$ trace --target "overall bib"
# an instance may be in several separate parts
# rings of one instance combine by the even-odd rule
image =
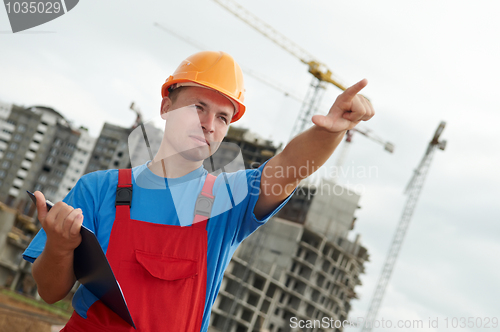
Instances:
[[[206,296],[207,250],[207,233],[206,228],[208,216],[207,205],[210,209],[213,201],[212,190],[215,179],[214,175],[208,174],[201,193],[198,197],[196,212],[192,226],[186,227],[157,224],[130,219],[130,205],[132,194],[131,169],[120,170],[117,192],[116,218],[113,225],[106,256],[113,271],[121,287],[132,318],[137,328],[135,330],[100,301],[96,301],[88,310],[86,320],[75,312],[61,332],[92,332],[96,331],[127,332],[137,331],[150,332],[198,332],[201,328]],[[120,200],[120,196],[129,196],[124,202]],[[122,190],[131,192],[123,195]]]

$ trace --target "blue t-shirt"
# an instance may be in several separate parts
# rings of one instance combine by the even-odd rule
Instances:
[[[253,213],[260,191],[261,172],[265,164],[261,168],[230,173],[219,173],[213,187],[215,198],[210,218],[207,225],[208,238],[207,259],[207,276],[206,299],[201,331],[207,331],[212,306],[218,293],[224,273],[236,248],[242,241],[283,207],[291,195],[273,211],[259,221]],[[133,195],[130,213],[132,219],[160,224],[184,226],[192,225],[196,200],[203,186],[207,173],[203,166],[182,177],[165,179],[152,173],[145,164],[132,169]],[[90,173],[83,176],[63,201],[74,208],[81,208],[84,216],[83,224],[95,233],[104,251],[106,253],[115,216],[115,198],[118,181],[118,169]],[[81,284],[73,298],[73,306],[76,312],[86,319],[87,309],[98,299]],[[47,236],[42,228],[23,254],[24,259],[33,262],[42,253]]]

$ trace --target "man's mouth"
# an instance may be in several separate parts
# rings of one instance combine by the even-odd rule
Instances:
[[[205,144],[209,146],[210,146],[210,144],[204,137],[198,136],[189,136],[195,140]]]

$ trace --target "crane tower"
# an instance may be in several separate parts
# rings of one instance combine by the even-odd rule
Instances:
[[[308,65],[309,71],[313,76],[311,83],[306,95],[291,133],[290,139],[304,130],[311,116],[315,114],[326,88],[326,83],[332,84],[345,91],[346,87],[333,77],[332,71],[324,64],[315,59],[311,54],[250,12],[233,0],[213,0],[216,2],[241,20],[297,58],[302,62]]]
[[[352,141],[353,133],[358,132],[366,137],[371,140],[383,145],[385,150],[390,153],[394,153],[394,144],[390,142],[386,141],[374,134],[371,130],[370,130],[356,127],[352,129],[347,131],[345,141],[344,139],[344,144],[341,149],[337,157],[336,166],[338,169],[342,167],[345,162],[346,156]]]
[[[365,320],[362,327],[362,332],[368,332],[372,330],[374,321],[376,317],[385,292],[386,287],[388,283],[393,270],[412,216],[414,211],[432,160],[433,155],[436,149],[444,150],[446,146],[446,140],[439,140],[441,134],[445,127],[446,123],[441,121],[432,139],[429,143],[426,151],[420,163],[414,173],[412,178],[406,188],[405,193],[409,195],[392,242],[380,277],[373,297]]]

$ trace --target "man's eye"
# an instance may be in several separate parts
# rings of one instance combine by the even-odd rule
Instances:
[[[195,108],[198,110],[203,110],[203,107],[199,105],[195,105]]]
[[[227,122],[227,118],[226,118],[222,116],[220,118],[226,125],[228,121]]]

